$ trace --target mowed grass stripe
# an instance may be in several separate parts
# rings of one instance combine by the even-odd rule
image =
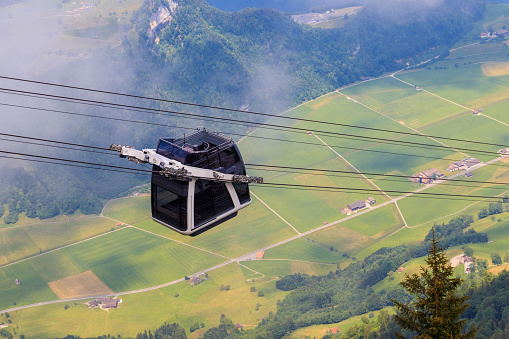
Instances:
[[[93,218],[85,220],[57,223],[51,223],[34,225],[2,230],[0,230],[0,265],[5,264],[38,254],[47,251],[89,238],[109,231],[115,227],[115,222],[104,218]]]
[[[199,250],[130,228],[116,232],[82,243],[28,260],[0,269],[0,308],[7,308],[13,305],[14,300],[19,305],[57,299],[59,298],[48,287],[47,283],[80,273],[91,269],[108,287],[117,292],[149,287],[167,282],[221,263],[224,259]],[[22,283],[18,285],[14,284],[14,279],[20,279]]]
[[[31,255],[39,252],[39,249],[31,238],[23,228],[17,228],[4,231],[0,231],[0,259],[5,258],[0,264],[5,264]]]

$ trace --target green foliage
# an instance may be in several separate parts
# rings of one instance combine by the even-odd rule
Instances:
[[[284,291],[288,291],[293,290],[299,287],[304,286],[311,281],[311,280],[310,276],[306,274],[297,273],[293,275],[288,275],[284,277],[276,282],[276,288]]]
[[[199,329],[200,327],[199,323],[194,323],[194,324],[190,326],[190,331],[191,333]]]
[[[484,286],[471,292],[471,297],[469,301],[470,305],[464,313],[464,317],[469,320],[466,328],[469,329],[476,327],[478,328],[477,338],[481,339],[488,338],[507,338],[509,335],[508,321],[509,317],[509,272],[503,271],[489,283]]]
[[[502,203],[490,203],[489,206],[489,212],[488,210],[489,215],[498,214],[502,213],[503,211]]]
[[[474,250],[472,249],[468,246],[463,246],[462,249],[463,249],[463,253],[467,256],[471,257],[472,258],[474,254]]]
[[[228,338],[232,335],[240,333],[239,331],[230,319],[224,316],[222,316],[220,320],[220,325],[217,327],[213,327],[207,330],[203,335],[203,339],[209,339]]]
[[[496,265],[500,265],[502,264],[502,260],[500,254],[496,253],[491,253],[491,259],[493,264]]]
[[[436,234],[436,236],[442,238],[442,243],[446,248],[450,246],[455,246],[467,243],[481,243],[489,241],[486,233],[479,233],[472,229],[470,229],[465,232],[462,231],[469,227],[473,221],[473,217],[468,215],[461,215],[450,220],[448,224],[437,225],[428,233],[427,238],[431,238],[433,230]]]
[[[466,334],[462,334],[462,330],[467,320],[458,320],[468,306],[466,302],[469,296],[456,297],[456,290],[462,285],[462,280],[458,278],[453,278],[453,269],[445,255],[445,247],[440,246],[432,227],[429,249],[429,254],[426,260],[427,267],[421,267],[421,273],[410,276],[407,274],[405,280],[399,283],[412,295],[417,299],[410,305],[393,300],[398,313],[395,317],[396,322],[405,329],[416,332],[419,338],[475,338],[476,328],[470,329]],[[403,338],[402,334],[397,336]]]
[[[478,217],[479,219],[486,218],[489,214],[488,215],[488,210],[485,208],[484,208],[479,212],[478,213]]]

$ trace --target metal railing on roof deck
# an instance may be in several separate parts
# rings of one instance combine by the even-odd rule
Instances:
[[[197,146],[191,140],[198,138],[204,135],[217,139],[213,141],[218,141],[218,144],[213,147],[206,150],[201,150],[206,152],[215,151],[220,151],[226,148],[230,147],[234,144],[234,140],[217,132],[208,130],[204,128],[196,131],[188,135],[184,134],[182,136],[175,138],[167,138],[161,138],[160,140],[167,144],[180,149],[183,150],[183,148],[188,147],[194,150],[193,146]]]

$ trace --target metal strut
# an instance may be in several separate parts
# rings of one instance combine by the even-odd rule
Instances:
[[[171,159],[159,154],[153,149],[136,150],[133,146],[124,146],[116,144],[112,144],[109,150],[120,152],[120,156],[136,163],[148,163],[156,165],[162,169],[159,173],[168,177],[189,178],[201,179],[227,182],[248,183],[263,183],[263,178],[252,176],[227,174],[212,170],[185,165],[173,159]]]

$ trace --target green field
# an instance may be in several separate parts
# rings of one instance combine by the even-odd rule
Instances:
[[[394,205],[394,204],[382,207],[326,229],[319,231],[308,236],[308,238],[323,246],[329,247],[331,246],[335,249],[352,256],[358,256],[357,253],[377,242],[382,238],[403,226],[403,223]]]
[[[0,269],[0,274],[3,288],[0,292],[0,309],[12,307],[14,301],[19,305],[33,303],[39,301],[58,299],[46,284],[59,279],[86,271],[91,270],[114,291],[125,291],[154,286],[181,278],[185,275],[190,274],[226,261],[223,258],[143,232],[139,230],[130,228],[116,231],[95,239],[91,240],[6,267]],[[14,285],[14,279],[19,279],[23,284]]]
[[[324,275],[336,270],[336,265],[326,264],[322,263],[304,262],[285,260],[267,260],[263,259],[261,260],[255,260],[242,262],[242,264],[246,266],[250,269],[260,273],[269,278],[280,277],[290,274],[299,273],[304,273],[310,275]],[[258,279],[259,276],[255,276],[251,270],[243,270],[245,276],[248,280],[254,278]]]
[[[117,220],[127,224],[134,224],[151,218],[150,196],[140,196],[140,197],[126,198],[122,198],[110,201],[104,209],[103,214],[107,217]]]
[[[337,323],[328,324],[320,325],[315,325],[299,329],[295,331],[290,334],[290,338],[318,338],[322,337],[330,331],[333,327],[338,327],[341,332],[344,333],[350,328],[359,325],[363,324],[361,318],[369,316],[365,314],[363,315],[355,316],[341,322]],[[383,308],[391,315],[396,313],[393,307]],[[377,317],[380,311],[375,311],[370,313],[372,313],[374,317]]]
[[[6,264],[21,259],[79,241],[116,229],[115,222],[104,218],[94,217],[82,220],[78,220],[62,223],[48,223],[0,230],[0,265]]]
[[[333,252],[326,248],[317,245],[305,239],[299,238],[283,245],[281,245],[269,250],[265,254],[264,259],[285,259],[309,262],[335,263],[344,259],[337,253]]]
[[[149,292],[122,296],[121,308],[108,312],[89,309],[79,301],[76,307],[73,303],[68,303],[71,308],[64,310],[64,304],[49,305],[27,309],[10,313],[14,325],[19,326],[18,334],[23,334],[28,338],[44,338],[62,336],[62,333],[71,333],[83,336],[96,336],[108,333],[112,335],[133,336],[147,329],[153,330],[165,322],[179,322],[186,330],[192,339],[203,333],[209,327],[218,325],[221,313],[227,315],[236,323],[247,325],[255,325],[260,321],[262,316],[267,316],[270,311],[275,312],[277,300],[284,298],[287,292],[274,290],[275,281],[262,281],[253,283],[244,279],[239,265],[231,264],[208,274],[210,279],[192,288],[185,283],[181,283]],[[189,326],[196,322],[205,322],[206,328],[189,334]],[[256,293],[250,292],[251,285],[263,291],[265,295],[262,299]],[[220,291],[220,285],[230,285],[230,291]],[[259,310],[255,311],[256,303],[261,303]],[[177,292],[180,297],[174,297]]]

